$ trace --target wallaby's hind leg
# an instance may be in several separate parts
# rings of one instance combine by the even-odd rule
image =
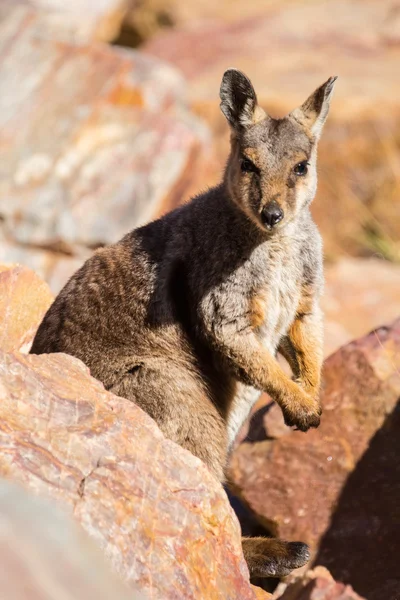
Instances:
[[[310,553],[307,544],[300,542],[287,542],[279,539],[269,538],[242,538],[242,542],[243,552],[249,569],[250,577],[283,577],[289,574],[293,570],[306,564],[310,557]]]
[[[224,482],[224,472],[227,456],[227,441],[226,426],[221,416],[207,395],[201,383],[189,371],[176,366],[171,362],[149,366],[139,366],[128,373],[109,389],[114,393],[133,401],[154,419],[165,436],[191,452],[206,464],[219,481]]]
[[[243,552],[252,578],[282,577],[287,575],[294,569],[301,567],[308,561],[310,556],[308,547],[305,543],[299,542],[289,542],[279,539],[265,537],[266,532],[264,528],[254,517],[250,508],[235,495],[234,484],[230,481],[225,487],[228,497],[238,516],[241,522],[244,516],[246,534],[242,535],[242,542]]]

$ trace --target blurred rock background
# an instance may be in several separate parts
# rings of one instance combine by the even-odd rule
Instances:
[[[27,271],[0,270],[0,307],[8,325],[0,332],[1,347],[8,352],[27,349],[50,295],[40,276],[55,294],[96,247],[118,240],[125,232],[169,210],[220,180],[229,147],[229,130],[219,110],[218,88],[223,71],[232,65],[245,71],[253,80],[261,105],[274,116],[281,116],[299,104],[330,75],[340,75],[330,113],[319,148],[319,188],[312,209],[324,239],[326,267],[325,315],[325,356],[352,340],[396,319],[400,311],[400,0],[98,0],[0,0],[0,262],[31,267],[39,277]],[[340,375],[351,382],[343,386],[339,378],[326,393],[328,407],[336,393],[352,400],[343,413],[331,415],[314,450],[312,436],[304,439],[306,457],[310,448],[314,467],[327,446],[343,430],[339,471],[334,471],[332,493],[325,492],[332,476],[325,468],[308,473],[301,485],[316,492],[328,499],[315,518],[292,530],[289,525],[300,508],[287,501],[293,494],[290,479],[274,481],[277,497],[285,497],[286,514],[273,514],[274,505],[260,502],[268,495],[269,468],[265,456],[285,455],[290,463],[298,440],[287,432],[265,397],[259,405],[258,422],[252,422],[248,439],[260,442],[240,446],[232,462],[239,494],[273,530],[309,538],[322,563],[368,598],[400,599],[399,575],[381,548],[398,557],[400,491],[394,484],[395,462],[392,443],[388,447],[383,429],[392,441],[399,439],[396,399],[378,382],[398,376],[397,357],[397,332],[388,341],[378,334],[378,345],[387,360],[373,358],[378,351],[369,343],[358,368]],[[375,500],[355,526],[353,515],[360,512],[357,490],[368,497],[369,473],[381,496],[388,499],[385,507]],[[381,539],[363,568],[344,551],[353,544],[358,554]],[[365,426],[362,407],[366,401],[372,405],[364,440],[358,441],[358,429]],[[330,372],[340,372],[342,359],[331,357]],[[362,383],[366,377],[374,391],[371,396]],[[385,464],[378,462],[378,449],[382,449]],[[332,517],[336,503],[344,509]],[[361,460],[362,481],[355,468]],[[377,473],[392,471],[386,480]],[[352,356],[364,354],[352,346]],[[13,337],[18,336],[18,347],[11,344]],[[373,438],[372,454],[366,453]],[[33,299],[27,308],[25,296]],[[346,431],[348,413],[351,427]]]

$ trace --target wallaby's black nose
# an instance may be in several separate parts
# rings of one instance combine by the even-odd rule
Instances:
[[[264,224],[271,228],[275,226],[279,222],[281,221],[284,215],[283,211],[276,201],[273,201],[264,206],[261,214],[262,218]]]

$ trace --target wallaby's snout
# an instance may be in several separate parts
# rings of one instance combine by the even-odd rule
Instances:
[[[282,220],[284,216],[284,212],[277,202],[274,200],[265,205],[261,213],[261,218],[263,223],[270,229],[271,229],[276,225]]]
[[[317,181],[316,164],[316,147],[328,113],[330,100],[336,77],[332,77],[321,86],[298,108],[282,119],[273,119],[259,106],[255,92],[251,82],[242,72],[230,68],[223,76],[220,92],[221,109],[231,128],[231,151],[224,177],[224,182],[230,197],[258,227],[269,235],[281,229],[296,218],[311,202],[315,194]]]

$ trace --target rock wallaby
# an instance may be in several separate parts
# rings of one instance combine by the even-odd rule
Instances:
[[[258,104],[252,84],[242,72],[230,68],[223,76],[220,92],[221,108],[231,128],[231,149],[222,183],[159,219],[129,233],[116,244],[98,250],[66,284],[43,319],[31,349],[33,354],[62,352],[79,357],[110,392],[134,401],[156,421],[165,435],[203,460],[220,481],[224,481],[227,460],[234,438],[261,391],[268,392],[281,408],[286,422],[303,431],[319,425],[321,410],[318,397],[322,356],[322,323],[319,299],[323,282],[321,238],[308,210],[316,190],[316,165],[317,143],[328,112],[335,76],[322,85],[298,108],[282,119],[270,118]],[[265,538],[243,538],[243,548],[251,576],[283,576],[306,563],[310,555],[306,544]],[[293,378],[288,377],[275,359],[278,350],[292,366]]]

